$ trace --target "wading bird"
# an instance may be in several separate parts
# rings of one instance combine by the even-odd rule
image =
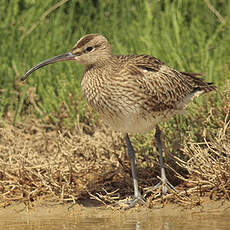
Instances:
[[[161,132],[159,128],[158,123],[169,119],[178,114],[183,113],[189,102],[201,94],[213,91],[215,87],[196,76],[199,74],[180,72],[168,66],[156,58],[148,55],[113,55],[111,47],[107,39],[103,36],[99,34],[89,34],[82,37],[74,46],[71,51],[46,60],[38,64],[29,70],[22,78],[23,81],[34,71],[46,65],[62,61],[72,60],[85,66],[85,71],[81,83],[82,92],[88,103],[94,110],[98,112],[102,119],[113,129],[123,133],[127,144],[128,152],[131,163],[131,167],[134,189],[134,198],[127,203],[129,208],[135,206],[138,201],[144,202],[138,188],[135,164],[135,154],[128,133],[143,133],[151,130],[156,127],[155,137],[158,151],[160,156],[161,180],[154,188],[162,187],[162,193],[165,194],[169,188],[175,190],[166,177],[162,153]]]

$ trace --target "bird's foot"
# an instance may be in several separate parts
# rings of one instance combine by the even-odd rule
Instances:
[[[126,210],[134,207],[135,206],[137,205],[135,204],[140,204],[144,205],[145,203],[145,202],[141,195],[137,196],[139,197],[136,197],[129,199],[122,200],[117,202],[118,205],[123,205],[121,206],[125,205],[124,209]]]
[[[176,192],[178,192],[176,188],[170,183],[166,177],[164,178],[162,178],[160,182],[154,186],[149,188],[148,189],[145,193],[146,194],[153,191],[154,190],[158,189],[160,188],[162,192],[163,197],[165,195],[166,195],[169,190]]]

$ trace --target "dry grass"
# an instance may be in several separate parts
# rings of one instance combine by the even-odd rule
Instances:
[[[111,180],[119,169],[119,164],[115,157],[123,151],[123,145],[119,136],[114,134],[110,131],[102,128],[94,133],[93,136],[83,133],[82,129],[76,129],[74,135],[66,132],[60,133],[54,130],[49,131],[35,120],[30,120],[29,124],[22,124],[16,127],[8,125],[0,129],[0,176],[1,204],[6,205],[16,201],[21,201],[30,203],[42,198],[55,201],[67,201],[72,200],[74,203],[77,199],[89,197],[88,192],[93,192],[102,184],[106,184],[106,179]]]
[[[189,179],[184,179],[189,187],[191,187],[193,192],[196,191],[203,195],[208,192],[211,199],[217,200],[222,199],[226,199],[230,200],[230,123],[229,114],[226,115],[224,122],[223,127],[218,130],[216,136],[214,137],[209,136],[208,132],[208,128],[204,128],[204,141],[199,143],[193,143],[190,137],[188,141],[184,146],[183,152],[188,160],[184,161],[178,158],[175,158],[180,166],[188,170],[189,175],[191,175]]]
[[[0,192],[1,206],[7,206],[18,201],[23,202],[30,207],[35,205],[37,201],[44,200],[58,202],[70,202],[75,203],[79,200],[95,199],[105,204],[113,204],[120,199],[124,199],[128,195],[132,195],[133,189],[129,161],[125,153],[127,151],[121,135],[110,130],[99,122],[89,131],[90,127],[80,123],[72,132],[66,131],[59,132],[53,128],[40,123],[37,119],[29,118],[25,122],[14,126],[7,124],[0,128]],[[183,157],[175,157],[176,163],[183,168],[183,176],[174,171],[174,175],[183,182],[178,186],[179,194],[168,194],[162,201],[169,200],[187,206],[200,204],[203,196],[208,196],[212,199],[229,199],[230,191],[230,121],[229,117],[230,103],[230,94],[228,91],[223,98],[223,118],[220,118],[213,108],[206,122],[206,127],[202,128],[203,134],[203,142],[195,143],[190,136],[186,136],[183,149]],[[137,158],[139,184],[142,192],[153,184],[157,183],[158,165],[151,155]],[[144,195],[150,207],[163,199],[159,198],[159,191]],[[209,128],[214,119],[218,126],[215,132],[210,132]],[[174,183],[177,178],[168,178]]]

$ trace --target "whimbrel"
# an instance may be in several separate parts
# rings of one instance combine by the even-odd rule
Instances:
[[[107,39],[103,36],[99,34],[89,34],[82,37],[74,46],[70,52],[62,54],[46,60],[38,64],[29,70],[22,78],[24,80],[33,72],[38,69],[49,64],[61,61],[72,60],[85,66],[85,71],[81,82],[82,92],[87,101],[109,126],[114,129],[123,133],[128,149],[128,154],[131,162],[131,166],[134,188],[134,197],[129,203],[129,207],[133,207],[138,201],[144,202],[138,188],[135,164],[135,154],[128,133],[143,133],[151,130],[156,127],[156,132],[155,136],[158,150],[160,156],[161,180],[154,188],[162,186],[162,193],[165,194],[168,188],[175,189],[166,178],[162,152],[162,146],[158,124],[171,118],[175,115],[183,113],[189,102],[202,93],[206,93],[215,89],[212,83],[207,83],[203,80],[197,77],[195,73],[180,72],[168,66],[156,58],[148,55],[113,55],[111,47]]]

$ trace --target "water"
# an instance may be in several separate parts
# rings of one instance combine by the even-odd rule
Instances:
[[[189,210],[178,210],[174,208],[152,209],[147,209],[141,208],[129,211],[111,210],[106,210],[91,208],[80,208],[69,211],[63,208],[58,207],[56,208],[42,208],[27,212],[24,211],[20,212],[13,210],[10,211],[6,210],[0,210],[0,229],[9,230],[33,230],[37,229],[42,230],[70,230],[74,229],[89,230],[97,229],[100,230],[120,230],[118,229],[128,230],[195,230],[203,229],[201,230],[217,230],[230,229],[230,208],[211,209],[202,213],[200,210],[193,211]]]

